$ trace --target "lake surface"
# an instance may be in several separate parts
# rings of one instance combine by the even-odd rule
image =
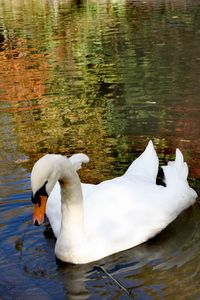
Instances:
[[[18,0],[14,1],[0,0],[0,158],[1,162],[0,175],[0,300],[13,299],[70,299],[74,300],[87,299],[200,299],[200,209],[198,200],[194,206],[181,214],[170,226],[151,241],[129,250],[106,258],[97,263],[81,266],[60,264],[55,260],[54,249],[55,241],[48,227],[48,220],[44,226],[36,227],[32,224],[33,206],[31,202],[30,173],[34,162],[45,153],[60,153],[68,155],[82,151],[90,156],[91,162],[80,171],[81,181],[95,183],[122,174],[128,166],[144,149],[149,139],[153,140],[162,165],[174,157],[175,150],[178,146],[183,152],[190,169],[189,180],[192,187],[199,193],[200,187],[200,0],[187,0],[110,1]],[[120,288],[114,279],[118,281],[125,289]]]

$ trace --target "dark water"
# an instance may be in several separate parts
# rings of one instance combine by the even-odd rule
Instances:
[[[32,226],[32,204],[30,200],[30,172],[34,162],[45,153],[61,153],[69,155],[76,152],[85,152],[90,156],[91,162],[80,174],[82,181],[97,182],[123,173],[129,163],[143,150],[150,137],[154,142],[162,165],[174,156],[175,148],[180,147],[190,168],[190,183],[199,193],[200,160],[200,1],[101,1],[36,1],[12,1],[0,0],[0,216],[0,299],[145,299],[200,299],[200,211],[198,202],[191,208],[184,212],[164,231],[153,240],[132,249],[101,260],[99,264],[111,275],[120,282],[129,293],[119,287],[116,282],[94,264],[79,266],[60,264],[55,260],[54,251],[55,241],[45,226],[37,227]]]

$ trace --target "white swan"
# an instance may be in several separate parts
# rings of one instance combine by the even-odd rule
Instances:
[[[187,183],[188,168],[179,149],[176,149],[176,160],[163,167],[166,183],[166,187],[156,184],[156,178],[158,171],[158,158],[151,140],[143,153],[130,166],[123,176],[94,185],[81,184],[76,170],[81,167],[81,163],[88,161],[87,155],[80,154],[69,159],[60,155],[50,154],[46,155],[37,161],[33,168],[31,176],[31,182],[33,195],[31,200],[35,203],[34,220],[35,225],[43,222],[47,197],[47,213],[56,238],[55,254],[60,260],[77,264],[88,263],[120,251],[133,247],[146,241],[157,234],[176,218],[179,213],[194,203],[197,196],[196,192]],[[61,192],[61,206],[60,203],[60,190]]]

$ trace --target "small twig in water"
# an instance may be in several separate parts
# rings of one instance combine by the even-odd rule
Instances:
[[[105,268],[99,265],[95,265],[97,266],[93,267],[99,271],[101,271],[109,277],[115,284],[127,294],[130,299],[134,299],[134,297],[122,284],[109,273],[107,271]]]

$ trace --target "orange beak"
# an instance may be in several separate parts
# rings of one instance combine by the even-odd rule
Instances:
[[[46,208],[47,197],[45,196],[40,196],[40,206],[37,202],[34,206],[33,223],[36,225],[41,225],[44,221],[45,212]]]

